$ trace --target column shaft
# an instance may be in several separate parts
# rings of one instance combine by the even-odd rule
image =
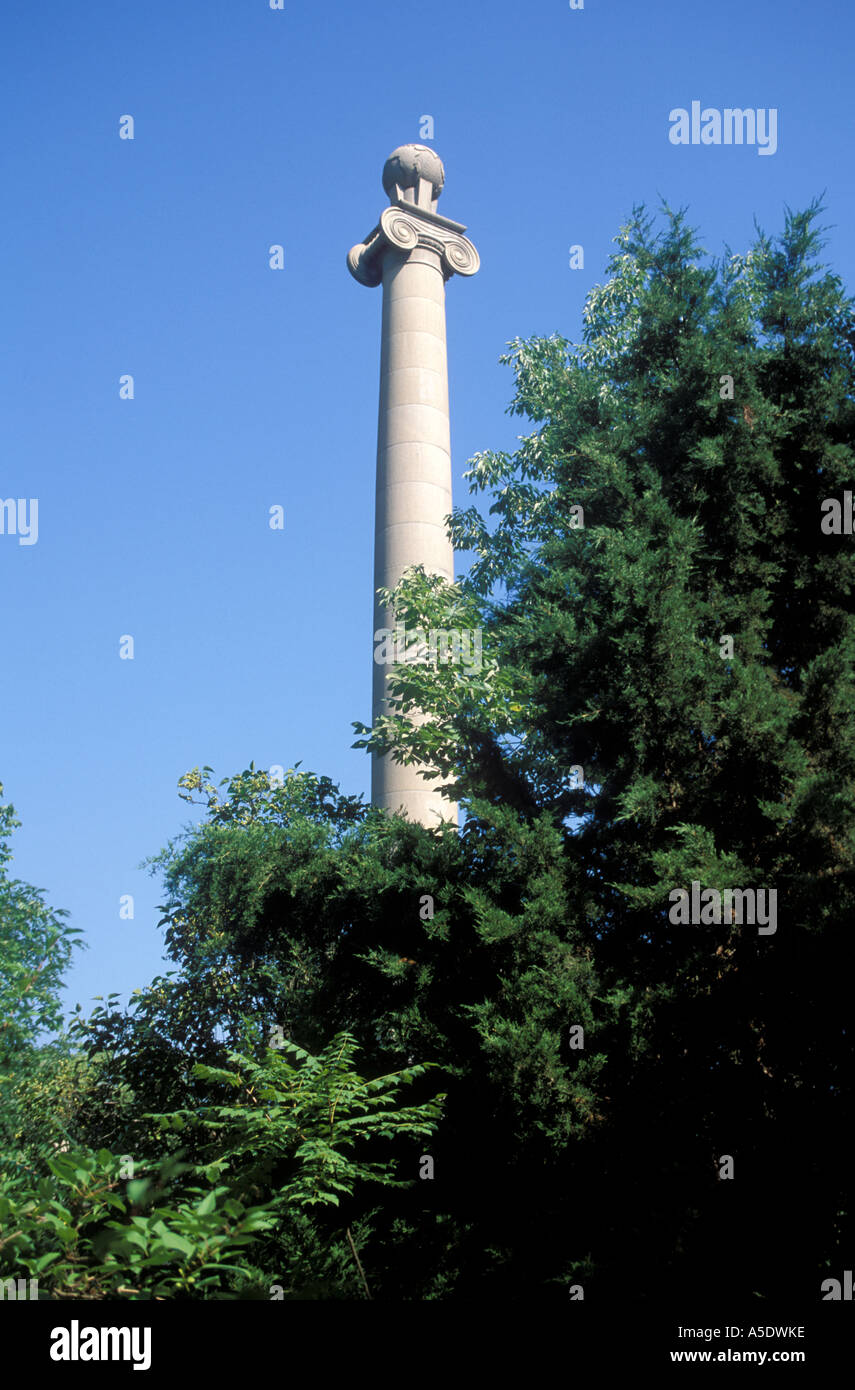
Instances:
[[[377,463],[374,586],[393,589],[407,567],[421,563],[427,571],[453,581],[454,550],[447,535],[445,519],[452,510],[452,491],[445,313],[445,282],[439,253],[426,246],[406,251],[388,250],[383,259],[383,305]],[[410,817],[430,826],[445,818],[457,821],[457,807],[439,794],[439,779],[423,780],[416,765],[395,764],[389,756],[374,756],[372,766],[372,802],[393,813],[404,805]],[[374,664],[373,718],[389,712],[385,689],[391,667]],[[394,616],[375,599],[375,630],[394,627]]]

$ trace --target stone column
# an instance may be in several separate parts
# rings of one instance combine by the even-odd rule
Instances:
[[[377,601],[377,588],[394,588],[406,568],[420,563],[427,571],[453,581],[453,548],[447,535],[445,518],[452,512],[452,497],[445,313],[445,282],[454,273],[469,276],[479,270],[478,252],[464,235],[465,227],[435,212],[444,181],[443,165],[432,149],[415,144],[398,147],[384,164],[383,185],[391,201],[374,230],[348,254],[348,267],[358,282],[371,287],[383,285],[383,298],[376,490],[374,578],[375,599],[374,633],[394,627],[394,616]],[[392,813],[403,809],[410,819],[434,827],[442,819],[457,823],[457,807],[439,793],[440,779],[424,780],[417,765],[405,766],[375,755],[372,762],[372,802]],[[385,685],[392,667],[374,663],[373,720],[389,711]]]

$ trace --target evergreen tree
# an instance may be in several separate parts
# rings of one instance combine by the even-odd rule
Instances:
[[[564,832],[566,857],[580,890],[571,900],[564,937],[591,954],[599,974],[629,999],[626,1047],[611,1051],[601,1073],[609,1125],[580,1184],[589,1218],[573,1217],[572,1236],[596,1251],[596,1278],[619,1284],[633,1268],[650,1269],[650,1289],[681,1286],[687,1268],[708,1288],[761,1293],[819,1286],[818,1270],[835,1264],[848,1200],[838,1145],[850,1104],[851,1032],[847,1016],[853,876],[853,556],[850,542],[821,532],[822,503],[852,486],[854,315],[838,279],[819,263],[818,205],[788,217],[777,243],[760,233],[750,253],[708,264],[684,216],[666,211],[662,233],[639,208],[619,235],[608,282],[589,296],[581,347],[554,338],[510,345],[517,388],[512,409],[537,425],[514,457],[486,452],[473,463],[472,490],[492,492],[493,530],[474,508],[455,516],[455,542],[477,553],[463,593],[480,601],[489,663],[476,680],[423,666],[398,680],[401,707],[366,743],[434,757],[477,818],[481,800],[511,805],[529,823],[546,813]],[[764,886],[778,895],[779,930],[763,940],[745,927],[674,927],[668,917],[668,892],[693,881],[712,888]],[[399,593],[410,612],[449,601],[439,585],[412,574]],[[718,1181],[716,1159],[730,1152],[737,1162],[733,1185]],[[406,720],[412,704],[435,712],[426,734]]]

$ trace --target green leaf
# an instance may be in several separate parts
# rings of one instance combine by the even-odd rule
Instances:
[[[159,1239],[162,1245],[168,1250],[176,1250],[187,1256],[192,1255],[196,1247],[190,1241],[174,1232],[167,1229],[159,1232]]]

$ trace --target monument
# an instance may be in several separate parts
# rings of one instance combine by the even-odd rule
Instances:
[[[444,520],[453,511],[445,317],[445,282],[454,274],[470,276],[480,268],[477,250],[463,234],[466,227],[437,213],[436,207],[445,179],[443,164],[432,148],[410,143],[394,150],[383,168],[383,186],[391,202],[370,234],[348,253],[348,269],[362,285],[383,288],[375,521],[374,582],[374,632],[394,627],[394,616],[378,601],[377,589],[394,587],[408,567],[421,564],[426,571],[453,581],[453,551]],[[424,780],[424,765],[404,765],[374,754],[372,761],[372,803],[390,812],[404,811],[410,819],[434,827],[442,820],[457,822],[457,807],[441,795],[439,779]],[[374,663],[372,720],[390,711],[385,685],[392,668]]]

